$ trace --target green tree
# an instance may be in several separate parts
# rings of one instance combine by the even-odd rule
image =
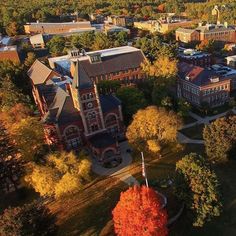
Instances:
[[[215,121],[208,125],[206,125],[203,131],[203,136],[207,155],[211,161],[222,162],[226,161],[229,157],[234,157],[233,151],[235,150],[236,146],[236,116],[232,115],[217,119]]]
[[[34,201],[33,203],[26,205],[21,206],[23,207],[10,208],[6,209],[0,217],[0,236],[35,236],[39,235],[44,236],[52,236],[56,234],[57,228],[55,222],[55,217],[51,215],[48,209],[43,205]]]
[[[95,39],[92,47],[93,50],[100,50],[108,48],[110,48],[112,45],[107,35],[103,33],[98,33],[95,35]]]
[[[192,213],[194,217],[193,222],[194,226],[202,227],[205,223],[215,217],[219,216],[222,208],[222,205],[220,200],[218,186],[219,188],[219,183],[217,177],[215,173],[210,167],[205,158],[195,153],[191,153],[184,157],[176,163],[176,173],[175,190],[176,196],[180,199],[184,201],[187,207]]]
[[[189,115],[189,111],[191,110],[191,104],[187,102],[187,101],[183,99],[179,99],[178,102],[178,106],[177,110],[178,108],[178,113],[181,117],[185,117]]]
[[[65,47],[65,38],[61,36],[53,36],[53,37],[47,44],[47,45],[49,48],[50,53],[54,56],[58,56],[63,54],[62,53]]]
[[[103,94],[109,94],[117,91],[121,86],[121,85],[120,81],[112,80],[104,80],[102,81],[101,81],[97,84],[99,92]]]
[[[20,32],[20,28],[19,24],[15,21],[13,21],[7,25],[6,29],[6,33],[10,36],[14,36],[19,34]]]
[[[28,52],[27,54],[27,58],[25,59],[24,64],[27,70],[29,69],[36,59],[36,57],[35,53],[31,52]]]
[[[94,32],[87,32],[77,35],[73,35],[71,39],[71,42],[72,46],[77,47],[75,48],[89,50],[91,49],[95,39],[95,35]]]
[[[120,87],[122,88],[118,89],[116,94],[119,99],[121,100],[122,104],[123,113],[125,118],[126,123],[128,123],[132,118],[132,117],[138,110],[147,106],[147,103],[143,93],[141,91],[134,87]]]

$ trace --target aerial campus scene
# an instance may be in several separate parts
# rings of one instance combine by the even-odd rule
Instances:
[[[2,0],[0,4],[0,236],[191,236],[236,236],[236,0],[80,0],[76,1],[56,0]]]

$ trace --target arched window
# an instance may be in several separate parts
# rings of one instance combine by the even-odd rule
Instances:
[[[109,114],[106,118],[105,122],[106,126],[107,127],[111,125],[114,125],[115,124],[117,120],[117,116],[114,114]]]
[[[89,119],[95,119],[96,117],[96,112],[92,111],[94,112],[89,112],[87,116],[88,116]]]

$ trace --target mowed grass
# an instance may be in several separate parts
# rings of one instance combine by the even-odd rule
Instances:
[[[204,124],[197,124],[199,125],[195,125],[191,127],[184,129],[183,128],[180,132],[186,136],[192,139],[199,139],[197,140],[203,139],[203,130],[205,126]]]
[[[112,218],[112,211],[119,199],[120,193],[129,187],[124,183],[115,178],[109,177],[104,179],[98,179],[89,185],[83,191],[67,198],[49,203],[48,206],[52,213],[57,216],[57,224],[59,225],[59,229],[58,236],[68,236],[73,235],[88,236],[99,235],[101,231]]]

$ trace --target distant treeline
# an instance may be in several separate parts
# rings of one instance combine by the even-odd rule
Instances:
[[[24,23],[38,20],[41,21],[51,21],[49,22],[64,20],[71,20],[71,18],[66,19],[65,15],[72,13],[77,13],[78,17],[88,19],[88,14],[93,13],[131,15],[137,17],[135,18],[154,19],[160,17],[162,13],[170,12],[174,12],[178,14],[184,12],[191,17],[204,20],[214,20],[214,16],[211,16],[211,10],[215,4],[222,5],[222,20],[232,23],[234,22],[236,13],[236,4],[235,0],[223,0],[225,1],[217,0],[200,1],[198,0],[169,0],[165,1],[161,0],[114,0],[81,0],[77,1],[73,0],[38,0],[34,1],[28,0],[2,0],[0,7],[0,32],[5,32],[7,28],[14,28],[17,33],[21,33],[23,29],[22,26]]]

